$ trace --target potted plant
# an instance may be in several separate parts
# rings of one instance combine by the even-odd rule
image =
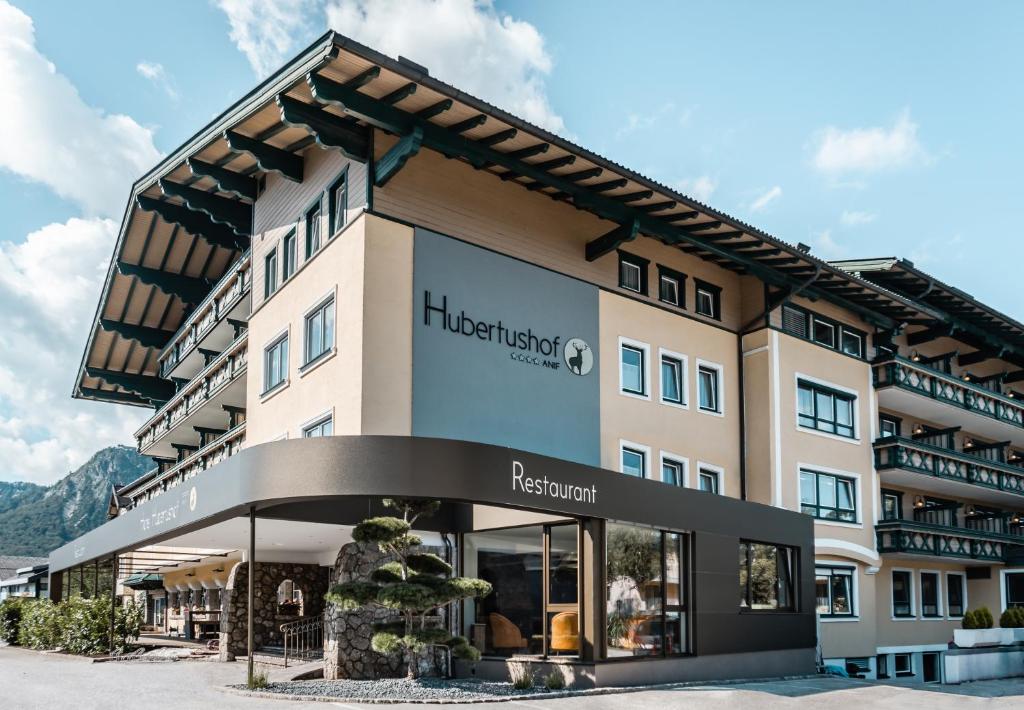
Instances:
[[[1012,632],[1001,629],[993,628],[994,620],[990,611],[985,606],[974,610],[966,610],[962,622],[963,628],[954,630],[954,642],[958,647],[967,648],[986,646],[997,646],[1012,642]]]

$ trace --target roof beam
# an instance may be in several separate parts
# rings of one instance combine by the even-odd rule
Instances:
[[[615,199],[625,203],[648,199],[654,196],[653,190],[642,190],[635,192],[611,196]]]
[[[367,129],[352,122],[335,120],[331,115],[322,109],[299,101],[283,94],[278,94],[276,101],[281,111],[282,120],[289,125],[306,128],[315,138],[318,143],[324,146],[338,149],[348,158],[362,162],[369,158],[369,133]],[[300,161],[298,173],[300,183],[302,176],[302,158],[286,151],[281,152]]]
[[[155,376],[118,372],[100,368],[86,367],[86,374],[90,377],[101,379],[111,386],[119,386],[125,389],[153,402],[166,402],[175,394],[175,386],[169,381]]]
[[[631,223],[620,225],[609,232],[591,241],[586,244],[586,261],[591,262],[615,250],[622,244],[635,239],[638,233],[639,221],[634,219]]]
[[[378,77],[381,70],[380,66],[374,65],[352,78],[345,82],[345,86],[353,89],[357,89],[369,83]]]
[[[211,290],[213,283],[207,280],[168,272],[118,261],[117,266],[118,271],[125,276],[132,277],[144,284],[154,286],[167,295],[177,297],[187,305],[193,306],[201,302]]]
[[[479,114],[468,119],[453,124],[446,127],[447,130],[453,133],[460,134],[482,125],[487,121],[487,116],[483,114]]]
[[[546,143],[541,143],[504,154],[514,160],[520,160],[540,154],[546,153],[550,147],[550,145]]]
[[[80,397],[88,399],[98,399],[110,402],[142,406],[152,406],[151,401],[133,393],[98,389],[99,388],[78,387],[78,393]]]
[[[485,137],[478,139],[477,143],[487,146],[492,146],[505,141],[512,140],[518,133],[516,129],[511,128],[506,130],[500,131]]]
[[[966,366],[974,365],[989,359],[1002,359],[1007,353],[1006,348],[998,349],[983,348],[973,352],[962,354],[958,354],[957,359],[959,366]]]
[[[624,178],[617,178],[603,183],[587,186],[588,189],[595,192],[605,192],[616,189],[619,189],[627,185],[627,180]]]
[[[688,220],[696,218],[701,214],[697,211],[689,211],[663,216],[662,219],[671,222],[675,222]]]
[[[453,103],[452,99],[445,99],[436,103],[417,112],[416,115],[421,118],[426,119],[432,118],[451,109]]]
[[[186,162],[194,176],[201,177],[209,177],[215,181],[220,191],[234,194],[239,197],[254,201],[258,195],[258,184],[255,178],[228,170],[222,167],[193,158],[189,158]]]
[[[155,212],[166,222],[179,225],[191,234],[202,237],[212,246],[220,246],[231,250],[247,248],[249,241],[248,237],[240,236],[232,229],[226,225],[213,222],[206,214],[191,210],[183,206],[144,195],[138,195],[136,200],[140,208],[146,211]]]
[[[686,230],[690,232],[705,231],[719,228],[723,225],[721,221],[715,220],[687,226]]]
[[[232,151],[247,153],[255,159],[260,169],[266,172],[277,172],[285,178],[298,183],[302,183],[304,162],[302,157],[269,145],[231,130],[226,130],[223,135]]]
[[[159,187],[165,195],[181,198],[188,209],[206,214],[213,222],[227,225],[239,236],[251,237],[252,227],[252,205],[229,199],[191,187],[172,182],[163,177],[159,181]]]
[[[577,156],[570,154],[554,159],[534,164],[534,166],[542,170],[549,171],[565,166],[572,165],[576,159]]]
[[[143,347],[163,349],[170,340],[174,333],[170,331],[138,325],[133,325],[108,319],[101,318],[99,322],[102,329],[106,331],[116,333],[126,339],[133,340]]]
[[[403,168],[407,161],[418,153],[422,143],[423,135],[422,129],[417,126],[408,134],[400,138],[397,143],[388,150],[374,165],[374,184],[378,187],[382,187],[396,174]]]
[[[418,85],[413,82],[409,82],[403,86],[380,98],[381,101],[390,104],[395,104],[400,102],[406,98],[415,94]]]
[[[909,346],[913,346],[925,343],[940,337],[953,337],[957,330],[952,324],[946,323],[941,323],[916,332],[907,334],[907,342]]]
[[[662,211],[674,208],[677,204],[677,202],[673,200],[665,201],[642,205],[638,205],[636,208],[645,212],[655,212]]]

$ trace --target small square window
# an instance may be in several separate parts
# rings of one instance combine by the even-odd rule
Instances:
[[[621,451],[621,472],[627,475],[645,479],[646,457],[645,452],[628,447],[623,447]]]
[[[684,474],[683,464],[678,461],[667,459],[663,459],[662,464],[662,481],[668,484],[678,486],[683,486]]]
[[[695,280],[696,287],[695,308],[697,313],[704,316],[718,320],[721,320],[720,307],[720,299],[721,291],[720,287],[714,285],[700,280]]]
[[[720,371],[715,367],[701,364],[698,369],[699,406],[702,411],[714,413],[721,413],[720,390]]]
[[[684,290],[686,275],[669,268],[662,265],[658,265],[659,275],[659,290],[658,297],[661,302],[680,307],[685,307]]]
[[[836,326],[815,317],[813,325],[813,339],[817,342],[830,348],[834,348],[836,344]]]
[[[649,260],[619,250],[619,287],[647,296],[648,291],[648,272]]]
[[[897,677],[912,676],[913,672],[911,660],[911,655],[908,653],[902,653],[900,654],[894,654],[894,670]]]
[[[891,437],[900,435],[901,420],[899,418],[884,414],[879,415],[879,427],[880,437]]]
[[[699,472],[699,477],[698,484],[699,490],[715,494],[718,494],[720,489],[719,472],[705,468],[701,468]]]
[[[846,354],[861,358],[864,356],[864,340],[861,334],[843,328],[842,335],[841,350]]]
[[[670,404],[685,405],[684,390],[684,367],[680,359],[666,355],[661,355],[661,397],[662,401]]]

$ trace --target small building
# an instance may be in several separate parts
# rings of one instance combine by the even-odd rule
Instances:
[[[0,601],[9,597],[32,598],[48,598],[49,570],[48,565],[44,559],[41,563],[15,569],[12,576],[0,577]]]

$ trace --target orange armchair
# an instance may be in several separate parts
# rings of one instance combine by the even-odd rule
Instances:
[[[550,651],[579,651],[579,643],[578,614],[574,612],[560,612],[551,618],[551,638]]]
[[[492,634],[492,645],[497,649],[517,649],[526,648],[528,645],[527,639],[522,636],[517,626],[504,616],[497,613],[489,613],[489,623]]]

